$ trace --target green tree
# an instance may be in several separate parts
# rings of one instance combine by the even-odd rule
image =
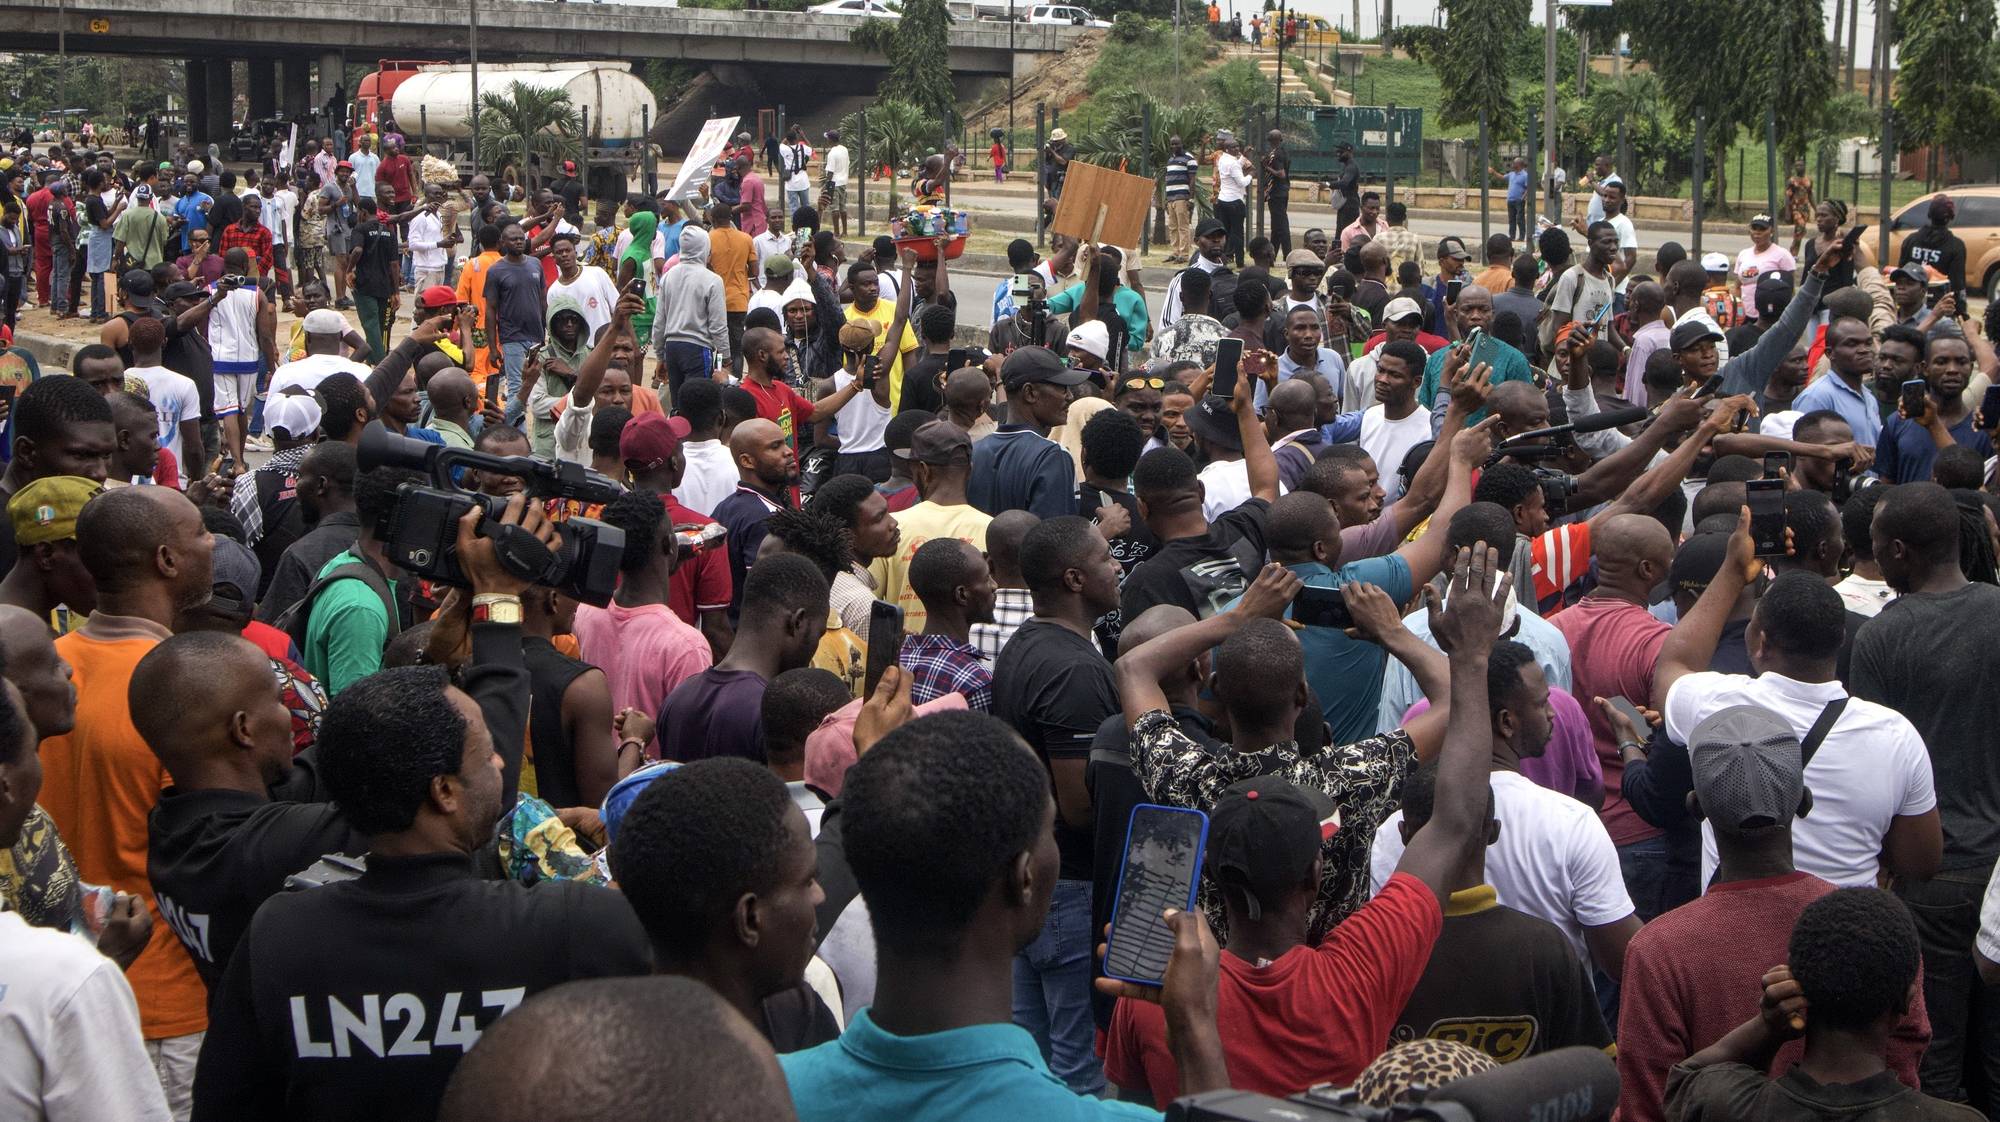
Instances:
[[[1509,47],[1529,25],[1530,0],[1446,0],[1447,23],[1436,63],[1443,95],[1440,107],[1440,123],[1447,127],[1476,124],[1482,111],[1486,114],[1492,134],[1502,138],[1518,135],[1523,118],[1509,69]]]
[[[907,0],[886,53],[891,71],[880,90],[881,96],[907,102],[925,111],[933,125],[933,136],[955,136],[960,122],[948,59],[951,18],[944,0]]]
[[[1992,0],[1905,0],[1896,6],[1894,28],[1900,44],[1899,66],[1894,89],[1897,143],[1904,151],[1931,146],[1961,152],[1991,144],[2000,137],[2000,52],[1992,47],[1996,37],[1996,15]]]
[[[578,154],[581,120],[566,89],[538,89],[514,81],[504,91],[485,90],[480,95],[481,114],[478,159],[480,167],[498,172],[510,164],[518,167],[525,185],[532,189],[541,185],[544,168],[551,168]],[[470,128],[470,116],[463,121]]]
[[[1180,136],[1191,151],[1200,151],[1204,140],[1222,124],[1213,107],[1206,102],[1196,102],[1177,107],[1161,104],[1149,95],[1126,86],[1096,96],[1079,111],[1072,133],[1079,161],[1116,168],[1122,165],[1136,175],[1143,170],[1155,178],[1155,237],[1165,240],[1163,169],[1172,152],[1171,139]],[[1197,214],[1207,212],[1206,186],[1198,176],[1191,186]],[[1144,128],[1150,108],[1152,127],[1150,134]]]
[[[858,168],[864,176],[875,166],[886,163],[890,168],[889,196],[896,199],[898,172],[906,164],[913,165],[929,152],[937,139],[937,121],[926,110],[904,101],[885,99],[877,102],[862,113],[852,114],[841,121],[839,127],[844,138],[865,138],[867,166]],[[857,166],[861,154],[856,152]]]
[[[1774,114],[1780,154],[1785,166],[1803,157],[1825,122],[1828,107],[1836,92],[1831,55],[1822,18],[1821,0],[1760,0],[1770,10],[1761,22],[1766,34],[1745,37],[1753,40],[1760,56],[1749,73],[1760,76],[1763,90],[1762,107]],[[1752,128],[1761,129],[1763,121],[1755,120]]]

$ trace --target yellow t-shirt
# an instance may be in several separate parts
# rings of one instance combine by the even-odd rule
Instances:
[[[983,553],[986,547],[986,533],[992,517],[969,505],[941,505],[927,500],[893,514],[901,532],[897,555],[892,558],[877,558],[870,564],[870,571],[876,582],[878,598],[903,608],[905,634],[920,633],[927,622],[927,613],[919,597],[908,585],[908,565],[918,547],[934,538],[955,538],[970,544]]]
[[[890,386],[889,410],[892,416],[899,410],[902,384],[903,356],[915,351],[919,344],[911,326],[906,321],[897,356],[891,363],[887,372]],[[844,306],[843,310],[848,322],[870,321],[876,324],[878,336],[892,326],[894,319],[893,301],[879,298],[873,308],[864,314],[851,304]]]

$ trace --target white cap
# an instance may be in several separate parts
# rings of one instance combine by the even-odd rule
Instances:
[[[329,308],[321,308],[308,313],[303,322],[303,330],[307,335],[344,335],[348,328],[347,320],[338,312]]]
[[[205,170],[205,164],[199,159],[189,160],[187,166],[188,173],[198,176]]]
[[[1067,347],[1081,350],[1101,360],[1107,360],[1110,343],[1108,329],[1101,320],[1091,320],[1072,329],[1067,336]]]
[[[1728,272],[1731,266],[1730,259],[1722,253],[1711,251],[1702,255],[1701,262],[1704,271],[1713,273],[1720,272]]]
[[[1409,316],[1423,316],[1423,309],[1414,299],[1407,297],[1398,297],[1388,302],[1383,311],[1383,318],[1385,322],[1396,321]]]
[[[281,393],[271,396],[266,403],[264,418],[267,428],[281,429],[294,439],[307,436],[318,430],[322,417],[321,408],[311,395]]]
[[[1764,416],[1759,423],[1759,433],[1763,436],[1789,440],[1793,438],[1793,431],[1797,422],[1804,416],[1803,412],[1796,410],[1781,410]]]

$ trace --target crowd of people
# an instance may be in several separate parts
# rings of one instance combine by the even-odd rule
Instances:
[[[809,194],[813,154],[794,131],[768,194],[748,145],[728,149],[693,196],[592,201],[569,173],[515,212],[478,176],[464,201],[389,140],[271,170],[239,197],[228,170],[21,156],[0,204],[28,173],[37,232],[85,194],[85,272],[118,300],[99,340],[4,398],[8,463],[0,482],[0,1114],[53,1119],[708,1117],[1153,1118],[1182,1096],[1231,1088],[1281,1097],[1331,1083],[1383,1107],[1456,1078],[1576,1046],[1616,1058],[1621,1119],[1972,1119],[2000,1105],[2000,885],[2000,693],[2000,498],[1993,483],[2000,358],[1926,264],[1880,269],[1824,202],[1800,268],[1760,216],[1736,259],[1666,247],[1642,262],[1615,176],[1573,228],[1421,246],[1400,204],[1356,190],[1353,213],[1282,248],[1186,208],[1183,260],[1153,313],[1134,254],[1069,238],[1010,244],[1008,280],[964,295],[941,239],[843,243]],[[1203,812],[1207,842],[1194,907],[1121,912],[1129,822],[1146,803]],[[1161,979],[1107,978],[1100,943],[1125,924],[1173,949]],[[480,496],[452,528],[419,526],[417,496],[446,485]],[[542,583],[564,557],[616,583]],[[1916,245],[1948,247],[1948,201]],[[421,474],[387,449],[441,448]]]

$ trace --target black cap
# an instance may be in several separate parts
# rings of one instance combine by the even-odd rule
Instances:
[[[1242,450],[1242,443],[1237,421],[1231,407],[1231,399],[1210,393],[1205,395],[1197,405],[1184,414],[1185,421],[1201,439],[1230,450]]]
[[[1201,220],[1195,232],[1195,237],[1203,237],[1226,232],[1226,227],[1219,219],[1212,217]]]
[[[1298,786],[1278,775],[1263,775],[1232,784],[1219,795],[1211,811],[1206,854],[1207,870],[1218,882],[1241,889],[1247,899],[1249,918],[1257,919],[1264,908],[1275,906],[1289,889],[1304,884],[1324,842],[1333,836],[1340,824],[1339,810],[1333,799],[1320,790]]]
[[[1672,351],[1677,353],[1705,341],[1719,341],[1725,337],[1706,320],[1685,320],[1674,327],[1670,335],[1669,346]]]
[[[1030,346],[1016,349],[1004,360],[1001,370],[1003,385],[1012,388],[1034,383],[1044,383],[1065,387],[1074,387],[1088,380],[1088,374],[1084,371],[1066,366],[1052,351],[1045,347]]]
[[[191,282],[183,281],[178,281],[169,285],[161,295],[162,299],[169,302],[182,299],[194,298],[202,296],[202,290]]]

